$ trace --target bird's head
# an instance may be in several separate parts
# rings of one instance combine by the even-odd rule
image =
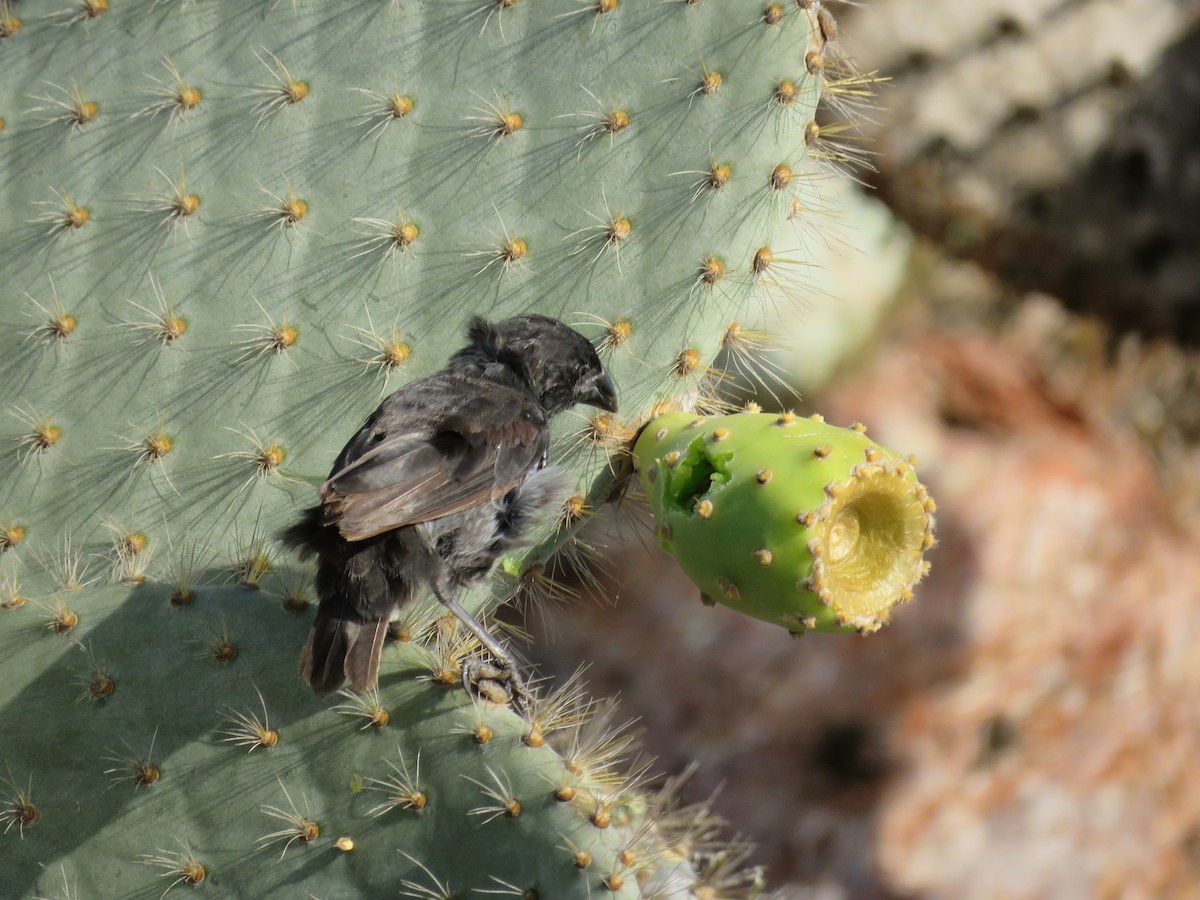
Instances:
[[[580,402],[611,412],[617,412],[616,386],[603,366],[593,346],[583,335],[556,319],[539,315],[523,315],[493,323],[478,317],[473,318],[468,333],[473,345],[490,347],[500,362],[518,372],[538,394],[543,407],[552,415],[565,410]]]

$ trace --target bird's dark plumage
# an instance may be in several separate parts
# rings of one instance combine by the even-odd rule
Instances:
[[[318,493],[321,502],[282,534],[285,542],[317,558],[318,613],[301,657],[300,674],[321,696],[339,688],[347,676],[358,691],[376,685],[381,650],[391,615],[426,585],[450,607],[460,587],[487,574],[501,553],[518,543],[531,518],[559,492],[561,477],[545,467],[551,417],[579,402],[616,410],[615,389],[588,340],[561,322],[529,314],[493,324],[479,317],[470,320],[467,346],[457,352],[441,372],[409,383],[386,398],[342,451]]]

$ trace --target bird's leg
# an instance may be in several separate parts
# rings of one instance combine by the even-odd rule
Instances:
[[[497,699],[485,688],[481,689],[480,682],[492,682],[504,686],[515,709],[522,711],[526,708],[529,695],[517,664],[509,652],[485,627],[479,620],[464,608],[444,586],[439,586],[435,581],[433,591],[438,600],[476,637],[492,657],[493,665],[476,660],[463,665],[462,670],[464,687],[471,693],[479,693],[491,700]]]

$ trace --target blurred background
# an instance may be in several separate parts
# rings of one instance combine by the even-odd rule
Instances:
[[[868,4],[833,4],[842,48],[857,68],[830,55],[843,80],[824,124],[833,173],[814,180],[796,253],[799,303],[764,297],[766,324],[793,344],[758,361],[781,376],[760,403],[867,425],[874,440],[921,459],[921,475],[940,505],[932,575],[889,627],[872,636],[809,635],[797,643],[774,627],[701,605],[695,589],[650,541],[636,497],[599,523],[589,538],[608,547],[583,578],[557,575],[585,599],[529,616],[537,664],[563,678],[580,658],[593,661],[585,676],[595,694],[620,693],[620,717],[640,720],[644,745],[662,773],[700,764],[682,792],[693,803],[717,793],[714,808],[757,844],[749,862],[763,866],[781,898],[1200,898],[1200,186],[1200,2],[1179,0],[875,0]],[[884,78],[865,107],[856,88],[875,77]],[[839,128],[845,114],[863,123],[860,133]],[[843,175],[842,155],[866,162]]]

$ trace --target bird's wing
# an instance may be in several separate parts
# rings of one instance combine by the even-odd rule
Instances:
[[[519,484],[539,462],[549,443],[545,412],[523,393],[484,381],[483,385],[467,384],[430,385],[432,393],[407,405],[397,403],[390,415],[382,408],[347,446],[337,467],[319,491],[328,520],[337,522],[342,537],[353,542],[400,527],[434,519],[497,499]],[[449,408],[433,409],[438,387],[456,390]]]

